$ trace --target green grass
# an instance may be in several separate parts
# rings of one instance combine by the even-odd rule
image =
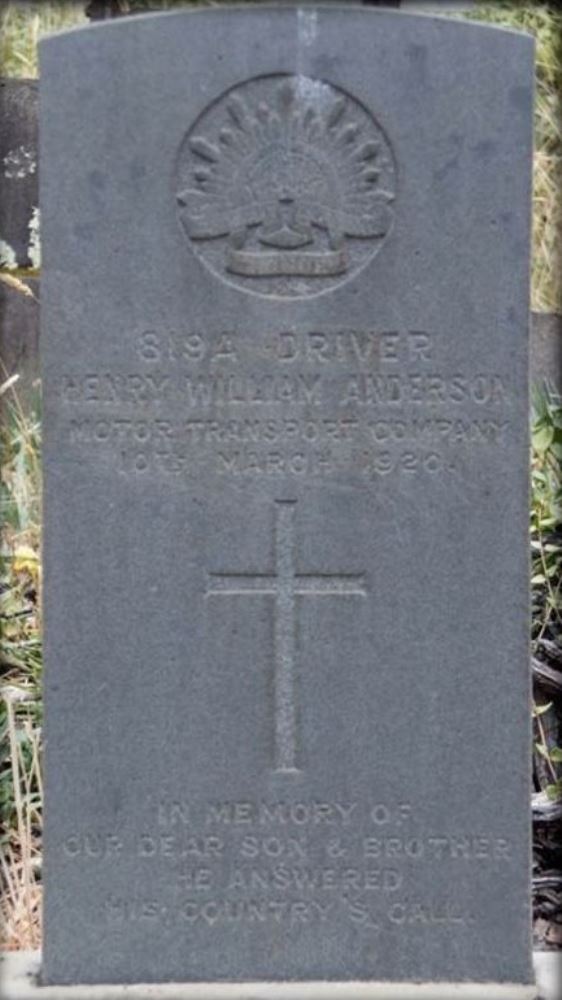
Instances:
[[[37,947],[40,942],[40,871],[42,796],[40,757],[42,712],[41,691],[42,654],[40,612],[40,507],[41,483],[39,418],[25,415],[19,403],[16,386],[10,379],[2,385],[0,437],[2,460],[0,471],[0,521],[3,527],[0,555],[0,829],[0,945],[13,948]]]
[[[38,77],[38,42],[41,37],[63,29],[89,23],[84,13],[85,3],[69,2],[2,2],[0,6],[0,75],[8,77],[33,78]]]
[[[471,19],[526,31],[534,35],[536,42],[536,82],[533,220],[532,307],[538,311],[550,311],[562,313],[562,6],[557,3],[534,0],[496,0],[496,2],[477,3]]]

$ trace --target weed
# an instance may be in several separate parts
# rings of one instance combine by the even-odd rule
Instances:
[[[42,790],[40,764],[41,722],[40,549],[40,442],[38,418],[25,416],[19,403],[15,381],[8,378],[0,388],[3,400],[0,440],[2,451],[0,475],[0,516],[3,529],[0,551],[0,831],[0,904],[1,946],[11,948],[34,948],[40,943],[40,850]]]

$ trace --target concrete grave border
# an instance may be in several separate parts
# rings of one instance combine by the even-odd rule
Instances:
[[[40,951],[19,951],[0,954],[0,979],[2,1000],[559,1000],[558,988],[562,981],[562,952],[534,952],[534,962],[537,985],[506,983],[441,983],[437,984],[354,982],[345,983],[327,982],[261,983],[219,983],[45,986],[39,984],[41,957]]]

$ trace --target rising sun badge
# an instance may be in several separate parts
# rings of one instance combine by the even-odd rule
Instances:
[[[270,75],[234,87],[204,110],[187,134],[179,150],[177,166],[177,201],[182,229],[205,264],[218,276],[251,292],[271,296],[296,297],[315,294],[342,282],[366,263],[377,252],[391,228],[396,187],[396,166],[388,139],[370,112],[356,99],[331,84],[300,76]]]

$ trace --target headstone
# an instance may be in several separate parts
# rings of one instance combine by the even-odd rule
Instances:
[[[38,104],[38,86],[36,80],[0,79],[0,120],[2,124],[0,131],[0,267],[39,267],[38,247],[38,177],[36,147]]]
[[[527,325],[533,49],[530,37],[454,21],[347,7],[343,9],[240,8],[138,17],[51,38],[42,45],[43,366],[45,385],[46,844],[44,981],[48,984],[193,982],[446,983],[485,983],[484,996],[531,997],[528,794],[527,497]]]
[[[13,403],[19,412],[28,416],[39,411],[40,407],[39,334],[39,281],[35,278],[25,278],[18,284],[9,283],[11,275],[7,274],[8,281],[0,279],[0,382],[5,383],[12,379],[13,393],[7,392],[0,398],[0,424],[2,424],[4,406],[10,409]]]

